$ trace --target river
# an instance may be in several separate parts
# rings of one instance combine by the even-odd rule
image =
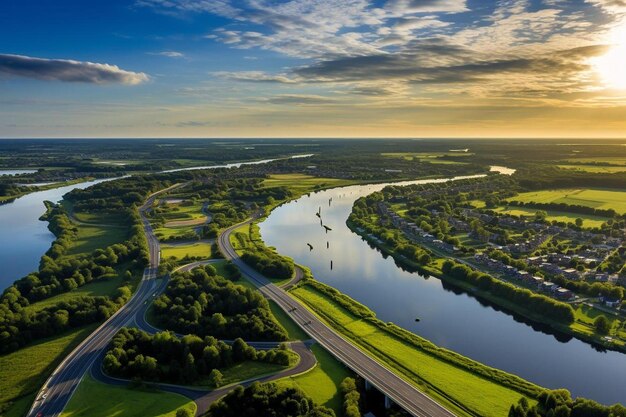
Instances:
[[[57,188],[44,191],[33,192],[17,199],[13,202],[5,204],[0,206],[0,291],[12,284],[15,280],[37,269],[41,256],[50,248],[55,236],[47,229],[48,223],[38,220],[45,211],[44,201],[60,201],[63,195],[74,189],[83,189],[108,179],[101,179]]]
[[[513,373],[545,387],[570,389],[573,394],[592,398],[604,403],[621,402],[626,398],[626,356],[616,352],[599,352],[589,345],[562,335],[554,335],[540,326],[534,326],[485,304],[470,295],[457,291],[434,278],[426,278],[399,268],[391,258],[386,257],[348,229],[345,222],[356,199],[383,188],[387,184],[377,184],[334,189],[311,194],[277,208],[260,226],[262,235],[268,245],[277,247],[278,251],[311,268],[316,278],[335,287],[371,308],[383,321],[391,321],[436,343],[484,363]],[[105,180],[98,180],[29,194],[0,207],[0,289],[4,289],[16,279],[36,269],[41,256],[50,246],[54,238],[47,228],[47,223],[38,220],[45,210],[43,200],[59,201],[64,194],[76,188],[84,188]],[[333,229],[327,233],[322,229],[315,214],[321,206],[323,222]],[[218,166],[194,167],[189,169],[205,169],[243,165],[237,163]],[[257,164],[272,160],[250,162]],[[310,252],[307,243],[315,248]],[[413,181],[394,185],[417,183]],[[417,181],[430,182],[443,180]]]
[[[20,278],[33,271],[37,270],[41,256],[49,249],[54,239],[54,235],[47,229],[48,223],[38,220],[45,211],[44,201],[59,202],[63,195],[74,189],[83,189],[103,181],[108,181],[113,179],[106,179],[86,182],[48,190],[30,193],[11,202],[0,206],[0,292],[11,285],[16,279]],[[245,165],[253,165],[262,164],[282,159],[294,159],[310,157],[312,153],[302,155],[295,155],[288,158],[280,158],[206,166],[199,166],[167,171],[163,172],[172,172],[185,170],[212,169],[238,167]],[[20,173],[37,172],[34,170],[12,169],[10,170],[0,170],[0,175],[15,175]]]
[[[591,398],[606,404],[626,401],[626,355],[616,352],[600,352],[590,345],[562,334],[555,334],[542,326],[530,324],[483,302],[471,295],[457,290],[437,279],[406,271],[397,266],[392,258],[384,256],[345,225],[355,199],[381,189],[387,184],[346,187],[318,192],[278,207],[260,226],[261,235],[268,246],[273,246],[281,253],[310,268],[317,279],[336,288],[372,309],[381,320],[393,322],[435,343],[486,364],[518,375],[544,387],[569,389],[573,395]],[[316,214],[320,208],[323,222],[333,230],[325,233]],[[314,247],[310,251],[307,243]]]

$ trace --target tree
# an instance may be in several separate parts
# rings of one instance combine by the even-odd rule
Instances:
[[[576,218],[575,221],[576,226],[581,227],[583,226],[583,219],[581,218]]]
[[[176,411],[176,417],[193,417],[193,416],[192,412],[188,409],[186,408],[182,408]]]
[[[210,384],[217,388],[221,386],[223,382],[223,374],[217,369],[213,369],[209,375],[208,378]]]
[[[605,315],[599,315],[594,321],[594,327],[599,334],[607,335],[609,333],[611,326],[610,322]]]

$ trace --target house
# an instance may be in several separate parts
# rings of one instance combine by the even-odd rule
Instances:
[[[620,306],[621,304],[621,300],[608,298],[609,297],[600,296],[599,301],[600,299],[600,302],[607,306],[611,308],[616,308]]]
[[[555,291],[558,287],[559,286],[549,281],[545,281],[541,283],[539,287],[540,291],[547,293],[551,293]]]
[[[571,268],[569,268],[562,271],[562,272],[565,278],[572,280],[578,280],[582,277],[581,276],[580,272],[575,269]]]
[[[536,276],[532,276],[532,277],[530,280],[531,283],[537,287],[535,288],[539,288],[544,281],[544,279],[540,277]]]
[[[559,287],[557,289],[555,293],[556,298],[560,299],[561,300],[569,300],[573,298],[574,298],[574,293],[569,290],[565,288]]]

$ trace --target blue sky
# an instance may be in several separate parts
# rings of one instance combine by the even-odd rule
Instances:
[[[375,137],[462,137],[623,136],[626,129],[626,81],[626,57],[620,58],[626,49],[626,0],[396,0],[374,1],[289,0],[115,0],[106,2],[9,0],[0,10],[0,135],[4,137]]]

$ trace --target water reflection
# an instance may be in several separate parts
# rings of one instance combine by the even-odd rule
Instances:
[[[381,320],[393,322],[436,343],[487,364],[516,374],[541,385],[552,388],[567,387],[573,394],[592,398],[603,403],[622,402],[626,397],[626,356],[617,352],[602,352],[590,345],[513,314],[435,278],[427,278],[397,265],[393,258],[384,255],[359,236],[351,232],[345,224],[355,199],[383,188],[385,184],[376,185],[347,187],[314,193],[277,208],[260,226],[262,236],[268,245],[276,247],[278,251],[311,268],[316,278],[337,288],[374,310]],[[315,214],[323,206],[321,215],[324,224],[330,225],[333,230],[326,235]],[[307,242],[317,249],[309,251]],[[316,250],[326,247],[327,241],[331,249]],[[326,206],[331,197],[331,207]]]
[[[17,279],[36,269],[41,257],[48,249],[54,239],[54,235],[47,229],[48,223],[37,220],[45,211],[44,200],[58,202],[65,193],[77,188],[82,189],[106,180],[97,180],[49,190],[31,193],[18,199],[11,203],[0,206],[0,266],[0,290],[9,286]]]

